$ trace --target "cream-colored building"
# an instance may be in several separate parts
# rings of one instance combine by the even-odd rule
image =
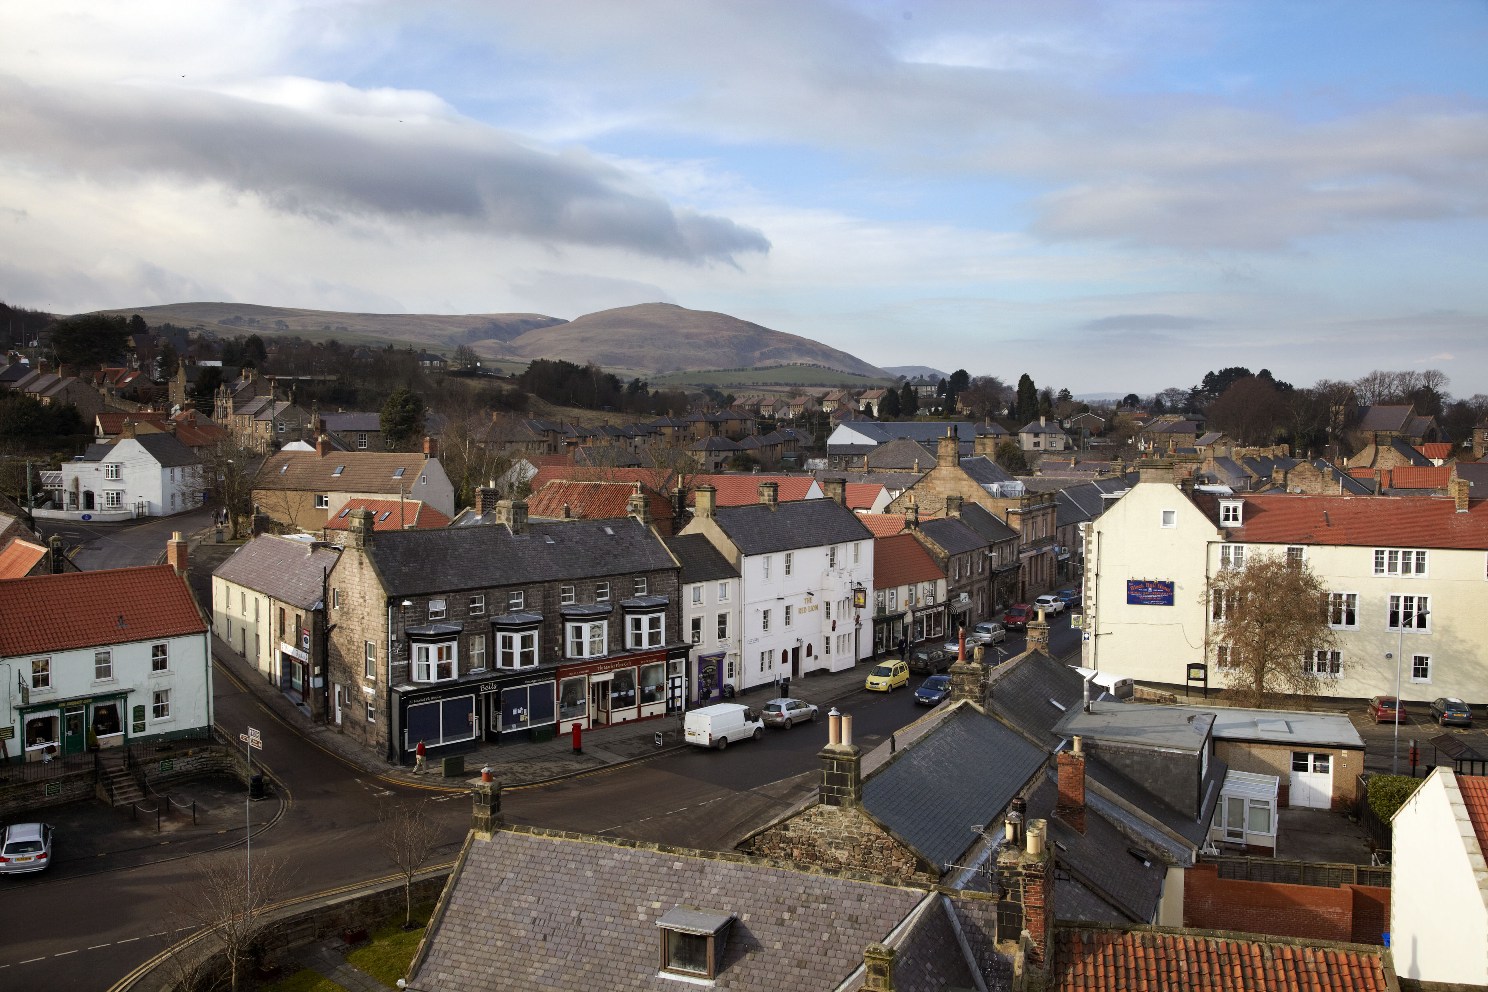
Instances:
[[[1141,482],[1118,500],[1088,529],[1084,666],[1144,681],[1179,686],[1187,684],[1190,664],[1207,663],[1211,688],[1224,684],[1215,660],[1223,639],[1206,594],[1211,576],[1267,553],[1304,559],[1329,589],[1329,611],[1337,637],[1336,647],[1297,662],[1311,666],[1323,683],[1320,695],[1355,699],[1397,692],[1409,703],[1426,704],[1439,696],[1455,696],[1476,704],[1488,703],[1488,648],[1478,632],[1482,617],[1488,614],[1488,501],[1469,500],[1462,486],[1450,498],[1191,493],[1169,482]]]

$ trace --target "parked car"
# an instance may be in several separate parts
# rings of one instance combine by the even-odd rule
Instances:
[[[965,637],[967,656],[971,657],[976,646],[981,645],[986,645],[988,641],[986,636],[973,630],[966,632]],[[959,639],[946,641],[942,649],[954,659],[958,657],[960,649]]]
[[[1378,695],[1371,698],[1370,703],[1370,712],[1376,725],[1383,722],[1402,723],[1405,719],[1405,708],[1394,696],[1384,695]]]
[[[891,692],[896,688],[907,685],[909,681],[909,667],[904,661],[895,660],[880,663],[870,672],[865,681],[865,690]]]
[[[1027,623],[1034,618],[1033,608],[1027,604],[1014,604],[1008,608],[1003,617],[1002,622],[1007,630],[1021,631],[1026,630]]]
[[[944,700],[950,692],[951,684],[950,676],[942,674],[929,676],[916,690],[913,698],[917,704],[932,706],[936,705]]]
[[[19,873],[45,870],[51,863],[53,839],[53,828],[49,825],[34,822],[11,824],[0,836],[0,873]]]
[[[766,702],[762,708],[763,723],[768,726],[782,727],[788,730],[797,723],[816,721],[818,707],[803,700],[789,697],[780,697]]]
[[[1430,708],[1433,718],[1443,727],[1450,725],[1469,727],[1473,724],[1470,707],[1462,700],[1454,697],[1439,697],[1432,701]]]
[[[984,644],[993,645],[1003,643],[1006,639],[1006,629],[1003,624],[995,621],[984,621],[975,626],[974,631],[985,638]]]
[[[1055,594],[1045,594],[1037,597],[1033,605],[1036,610],[1041,609],[1045,611],[1046,615],[1056,615],[1063,612],[1066,605],[1065,601]]]
[[[922,647],[911,652],[908,659],[908,665],[909,671],[918,674],[932,674],[948,669],[955,659],[955,655],[935,647]]]
[[[1077,605],[1081,599],[1081,595],[1080,590],[1072,588],[1067,588],[1056,591],[1055,595],[1061,599],[1067,607]]]
[[[740,704],[732,703],[719,703],[688,711],[684,719],[684,739],[688,744],[722,750],[732,741],[747,739],[759,740],[762,735],[763,722],[758,711]]]

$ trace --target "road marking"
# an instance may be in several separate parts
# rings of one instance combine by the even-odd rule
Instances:
[[[46,960],[46,956],[42,956],[35,958],[29,959],[18,962],[20,964],[33,963]]]
[[[95,949],[99,949],[111,946],[111,943],[103,943],[105,944],[92,945],[87,948],[89,950]]]
[[[138,937],[128,938],[118,940],[116,943],[121,944],[132,942],[142,939]]]
[[[77,953],[77,949],[57,953],[51,956],[57,958],[71,955]]]

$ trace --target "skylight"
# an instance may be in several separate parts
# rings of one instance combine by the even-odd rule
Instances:
[[[393,478],[402,478],[405,472],[405,468],[401,467],[398,467],[393,474]]]
[[[346,466],[344,465],[337,465],[333,472],[333,476],[338,476],[342,475]]]

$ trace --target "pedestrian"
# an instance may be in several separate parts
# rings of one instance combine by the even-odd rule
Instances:
[[[907,658],[908,648],[908,642],[906,636],[901,636],[899,647],[901,657],[901,661]]]
[[[413,774],[422,774],[426,766],[426,749],[424,740],[420,739],[417,744],[415,750],[415,756],[416,760]]]

